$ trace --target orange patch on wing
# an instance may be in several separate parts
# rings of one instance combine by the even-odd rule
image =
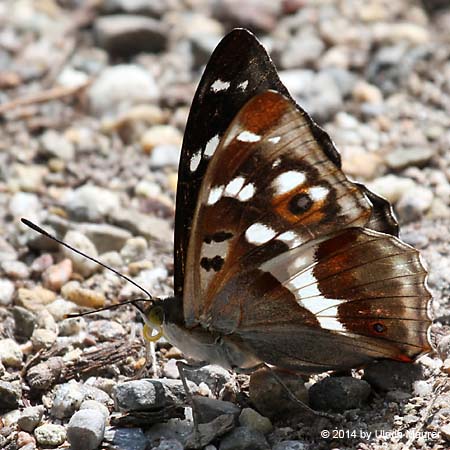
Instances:
[[[272,202],[272,205],[278,215],[291,224],[297,224],[300,219],[302,224],[307,225],[314,223],[320,223],[326,215],[325,210],[325,201],[327,200],[314,201],[309,209],[298,214],[295,214],[289,210],[289,203],[294,196],[301,194],[309,195],[308,188],[302,187],[298,187],[298,188],[281,195],[275,196]]]

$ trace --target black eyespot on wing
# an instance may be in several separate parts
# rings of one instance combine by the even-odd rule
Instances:
[[[300,193],[293,196],[289,202],[288,207],[290,212],[296,215],[303,213],[309,210],[312,206],[313,202],[308,194],[304,193]]]
[[[387,329],[380,323],[376,323],[374,324],[373,325],[373,330],[377,333],[382,333]]]
[[[224,262],[223,258],[217,255],[213,258],[210,258],[204,257],[200,260],[200,264],[202,268],[209,272],[210,270],[214,270],[216,272],[220,271],[223,266]]]
[[[204,241],[205,243],[209,244],[213,242],[215,242],[219,243],[227,240],[233,237],[233,234],[229,232],[222,231],[220,232],[214,233],[213,235],[209,235],[205,236]]]

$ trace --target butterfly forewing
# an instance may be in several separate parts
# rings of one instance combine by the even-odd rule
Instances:
[[[266,51],[252,33],[243,29],[236,29],[224,38],[215,49],[205,70],[194,98],[186,127],[179,166],[176,209],[175,234],[175,294],[182,295],[188,243],[191,235],[191,225],[202,180],[207,168],[213,151],[232,120],[245,103],[255,95],[270,89],[289,95],[285,87],[280,81],[275,68]]]

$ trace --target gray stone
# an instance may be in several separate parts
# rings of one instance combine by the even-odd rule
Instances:
[[[134,380],[117,384],[114,390],[114,396],[116,405],[120,410],[127,411],[143,411],[161,408],[169,405],[173,405],[177,403],[177,398],[169,387],[164,383],[159,380],[142,379],[140,380]]]
[[[103,71],[90,87],[88,91],[88,96],[91,108],[93,113],[107,116],[113,116],[135,104],[151,103],[159,98],[159,90],[154,79],[150,73],[142,67],[135,65],[127,65],[123,64],[107,68]]]
[[[182,419],[175,419],[173,418],[164,423],[159,423],[152,426],[146,431],[146,435],[152,446],[156,446],[162,439],[169,440],[173,439],[179,441],[184,445],[193,431],[193,425],[192,420]]]
[[[367,402],[371,392],[370,384],[365,381],[350,376],[346,377],[327,377],[314,384],[309,390],[310,405],[313,409],[325,411],[343,412],[350,409],[361,408]]]
[[[129,56],[141,52],[161,52],[167,47],[169,31],[166,23],[151,18],[142,16],[129,14],[125,15],[117,14],[97,18],[94,23],[94,31],[98,45],[113,55]]]
[[[78,410],[85,397],[85,393],[80,385],[75,382],[70,382],[56,386],[55,391],[55,395],[51,411],[51,415],[59,419],[70,417],[74,412]]]
[[[97,448],[103,440],[105,429],[105,418],[103,413],[96,409],[83,409],[76,412],[70,419],[67,430],[67,438],[71,446],[74,450],[93,450]]]
[[[16,382],[9,382],[0,380],[0,397],[1,401],[0,406],[0,410],[4,412],[12,410],[20,406],[22,394],[22,390],[20,385]]]
[[[391,153],[387,154],[386,158],[386,162],[389,167],[395,170],[401,170],[407,167],[413,166],[422,167],[427,164],[434,154],[433,148],[423,146],[425,147],[411,148],[405,148],[396,150]]]
[[[184,450],[184,447],[182,443],[175,439],[162,439],[159,444],[158,446],[152,448],[152,450]]]
[[[121,324],[113,321],[107,320],[96,320],[88,323],[88,332],[94,336],[98,338],[98,340],[102,342],[106,341],[110,341],[122,338],[126,335],[126,331]]]
[[[105,0],[100,5],[101,11],[107,14],[118,13],[137,14],[146,15],[154,17],[161,17],[164,12],[166,12],[170,3],[165,0]]]
[[[265,369],[261,369],[253,372],[250,378],[249,394],[251,402],[260,413],[269,418],[278,417],[288,414],[290,415],[296,412],[305,410],[301,406],[292,400],[284,387]],[[308,393],[304,385],[303,379],[299,376],[282,372],[277,372],[278,376],[289,389],[294,396],[303,403],[308,404]]]
[[[396,206],[397,211],[401,220],[404,222],[410,222],[421,219],[430,208],[433,200],[433,192],[428,188],[421,186],[417,186],[408,191],[401,197]]]
[[[65,205],[70,214],[75,220],[80,221],[97,222],[102,220],[106,216],[116,209],[120,208],[120,202],[119,197],[115,192],[90,184],[86,184],[68,193],[63,199]]]
[[[0,360],[5,366],[16,367],[21,367],[22,363],[23,355],[21,348],[13,339],[8,338],[0,340]]]
[[[219,446],[219,450],[269,450],[270,447],[263,434],[259,432],[246,427],[241,426],[234,429],[223,438]]]
[[[106,429],[105,435],[104,442],[109,442],[112,448],[131,450],[145,450],[148,448],[149,442],[147,438],[143,432],[140,428],[114,428]]]
[[[0,306],[7,306],[11,304],[15,290],[15,286],[13,282],[8,279],[0,279]]]
[[[27,192],[16,192],[11,198],[9,202],[9,210],[12,216],[17,217],[29,217],[36,214],[42,207],[39,198],[36,194]]]
[[[62,250],[66,257],[72,261],[74,270],[86,278],[99,270],[100,266],[96,263],[64,247]],[[98,258],[98,253],[94,244],[82,233],[75,231],[68,231],[63,240],[69,245],[94,258]]]
[[[148,246],[146,239],[142,237],[138,236],[133,238],[128,239],[123,247],[120,252],[121,257],[122,257],[124,262],[128,264],[128,263],[138,261],[145,257]]]
[[[167,221],[162,219],[145,214],[139,212],[131,209],[127,210],[121,209],[117,209],[112,213],[111,218],[112,221],[119,226],[129,230],[132,234],[144,236],[148,240],[157,239],[155,240],[170,242],[173,237],[173,233]]]
[[[271,0],[247,0],[244,2],[240,0],[214,0],[212,4],[213,7],[212,11],[213,15],[218,21],[233,24],[233,27],[245,27],[257,31],[263,31],[267,32],[273,29],[277,22],[278,17],[281,13],[282,3]]]
[[[225,414],[230,415],[230,414],[237,418],[240,412],[240,408],[231,402],[206,397],[198,396],[193,396],[194,403],[198,413],[200,415],[199,419],[200,423],[207,423],[212,421],[218,417]]]
[[[404,363],[386,360],[373,363],[366,367],[364,371],[364,375],[363,379],[367,381],[376,391],[388,391],[396,389],[407,391],[411,390],[413,382],[419,379],[423,378],[423,370],[422,366],[418,364]]]
[[[298,70],[293,69],[282,71],[279,74],[281,79],[293,96],[303,108],[317,120],[325,121],[331,118],[342,106],[342,94],[333,77],[328,71],[324,70],[317,73],[310,70]]]
[[[75,148],[72,142],[69,141],[65,136],[60,134],[53,130],[50,129],[45,131],[41,138],[41,150],[47,155],[51,157],[55,157],[67,161],[69,161],[73,159],[75,155]]]
[[[64,427],[65,426],[48,423],[43,425],[42,425],[34,430],[34,435],[39,445],[46,446],[59,446],[65,441],[66,437],[66,431]]]
[[[4,261],[1,263],[1,267],[7,276],[14,279],[25,279],[29,277],[30,273],[27,265],[20,261]]]
[[[106,224],[87,223],[79,226],[77,229],[91,240],[99,253],[111,251],[120,251],[128,239],[132,237],[130,232],[121,228],[112,225]]]
[[[226,383],[230,383],[233,379],[233,375],[228,371],[220,366],[216,365],[207,365],[202,367],[195,370],[191,370],[187,372],[187,378],[192,381],[198,385],[203,382],[214,392],[220,392],[223,388]]]
[[[19,427],[23,430],[31,433],[39,424],[42,418],[44,411],[43,404],[38,406],[34,406],[25,408],[22,412],[20,418],[18,419],[18,423]]]
[[[239,417],[239,421],[240,425],[261,432],[262,434],[266,434],[272,431],[273,427],[272,422],[268,418],[263,416],[253,409],[251,408],[244,408],[241,413]]]
[[[284,48],[280,60],[281,67],[285,69],[299,68],[317,62],[325,48],[325,45],[321,39],[309,30],[308,31],[299,33],[292,38],[288,40],[287,44]]]
[[[99,411],[104,417],[105,420],[107,420],[109,416],[109,409],[102,403],[98,401],[94,400],[85,400],[81,403],[80,408],[80,410],[87,409],[91,409]],[[86,384],[83,388],[87,388]]]
[[[155,147],[152,151],[150,158],[150,166],[155,168],[159,168],[168,166],[172,166],[174,167],[178,166],[180,155],[180,147],[174,145],[168,144],[162,144]]]

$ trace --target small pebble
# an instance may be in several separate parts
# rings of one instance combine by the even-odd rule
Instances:
[[[261,432],[262,434],[266,434],[272,431],[273,426],[269,418],[263,416],[253,409],[251,408],[244,408],[241,413],[239,417],[239,421],[240,425]]]
[[[182,135],[179,130],[169,125],[158,125],[149,129],[145,132],[141,138],[141,146],[144,152],[150,154],[155,147],[162,145],[172,145],[178,148],[181,148],[182,139]]]
[[[236,428],[227,434],[222,440],[219,445],[219,450],[269,450],[270,447],[263,434],[259,432],[243,426]]]
[[[20,383],[16,382],[11,382],[0,380],[0,388],[1,410],[10,411],[20,406],[21,402],[22,394],[22,389]]]
[[[59,419],[70,417],[80,406],[85,397],[85,393],[79,384],[75,382],[69,382],[67,383],[58,385],[55,389],[55,395],[51,410],[51,415]]]
[[[314,384],[309,390],[310,405],[315,410],[342,412],[351,409],[360,408],[367,402],[371,392],[370,384],[365,381],[349,376],[344,377],[327,377]]]
[[[61,290],[61,293],[64,298],[80,306],[88,307],[94,309],[100,308],[105,306],[106,299],[104,295],[100,292],[86,288],[82,288],[78,282],[74,281],[70,281],[64,285]]]
[[[20,261],[5,261],[0,264],[3,270],[7,276],[13,279],[25,279],[29,277],[29,270],[27,265]]]
[[[22,288],[18,289],[17,298],[17,303],[25,308],[30,311],[37,312],[43,309],[47,305],[55,301],[56,295],[54,292],[39,286],[34,287],[36,288],[30,289]]]
[[[120,251],[120,254],[123,260],[126,264],[140,260],[145,257],[148,246],[146,239],[142,237],[133,237],[135,238],[128,239],[125,244]]]
[[[51,348],[54,344],[57,338],[57,334],[51,330],[43,329],[35,329],[31,337],[31,341],[33,345],[34,351],[38,351],[42,349],[47,349]]]
[[[0,361],[6,366],[20,368],[22,365],[23,354],[20,346],[12,339],[9,338],[0,340]]]
[[[88,323],[88,332],[92,335],[96,337],[102,342],[115,340],[121,338],[126,335],[126,332],[122,325],[116,322],[107,320],[96,320]]]
[[[60,425],[52,424],[48,423],[40,426],[34,430],[34,435],[38,443],[43,446],[58,446],[64,443],[66,439],[66,430],[64,426]]]
[[[28,432],[32,432],[39,424],[43,416],[44,411],[44,407],[41,405],[35,406],[28,407],[23,410],[19,419],[18,420],[18,424],[21,429]]]
[[[64,237],[64,241],[69,245],[77,249],[94,258],[98,258],[98,253],[93,243],[82,233],[75,231],[69,231]],[[64,247],[62,252],[72,261],[74,270],[82,275],[82,276],[87,277],[99,270],[100,266],[94,262]]]
[[[162,405],[172,404],[177,402],[176,398],[171,390],[163,380],[158,380],[140,379],[117,384],[114,390],[114,395],[117,407],[122,410],[127,411],[135,411],[150,410]]]
[[[97,409],[81,409],[72,416],[67,427],[67,438],[71,446],[74,450],[94,450],[99,446],[103,439],[105,431],[105,417],[103,413]]]
[[[0,306],[7,306],[11,304],[15,290],[15,287],[13,282],[8,279],[0,279]]]
[[[56,264],[49,267],[43,272],[42,277],[43,283],[45,287],[53,291],[58,292],[64,284],[68,282],[72,274],[73,268],[72,261],[67,258]]]
[[[109,409],[102,403],[98,401],[94,400],[84,400],[80,406],[80,410],[88,409],[95,410],[99,411],[103,416],[105,421],[108,419],[109,415]]]

